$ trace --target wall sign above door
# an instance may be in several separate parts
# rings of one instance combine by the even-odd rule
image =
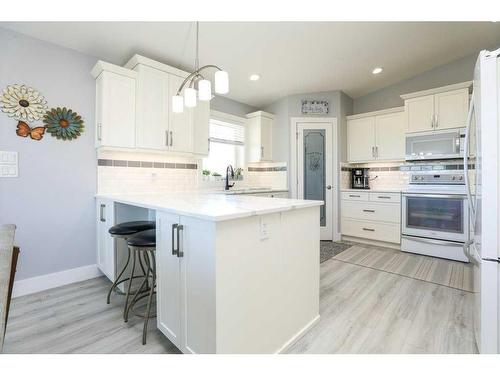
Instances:
[[[302,105],[301,109],[302,114],[316,114],[321,115],[328,114],[329,112],[329,102],[325,100],[304,100],[306,99],[302,100]]]

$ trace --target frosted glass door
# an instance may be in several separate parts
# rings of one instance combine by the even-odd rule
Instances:
[[[305,129],[303,138],[304,156],[304,179],[303,183],[304,189],[304,199],[309,200],[318,200],[325,201],[325,130],[323,129]],[[320,226],[326,226],[325,207],[324,205],[320,207]]]
[[[323,205],[320,208],[319,223],[321,240],[333,240],[333,193],[334,189],[333,184],[333,154],[332,123],[312,122],[299,122],[297,126],[297,197],[300,199],[322,201]]]

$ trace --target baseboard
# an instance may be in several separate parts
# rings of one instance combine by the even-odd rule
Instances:
[[[277,350],[275,354],[278,354],[283,353],[299,340],[308,331],[318,322],[319,322],[320,316],[321,315],[317,315],[315,318],[308,323],[301,329],[289,340],[279,349]]]
[[[348,241],[350,242],[354,242],[376,246],[390,248],[397,250],[401,250],[401,248],[400,244],[385,242],[386,241],[381,241],[366,239],[362,239],[362,238],[344,235],[342,235],[342,240]]]
[[[25,279],[14,282],[13,292],[12,296],[13,298],[31,294],[65,285],[98,277],[102,275],[96,264],[94,264],[58,272]]]

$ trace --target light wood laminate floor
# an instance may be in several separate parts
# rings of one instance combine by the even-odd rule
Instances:
[[[321,264],[320,321],[296,343],[289,349],[288,353],[473,353],[477,351],[473,337],[472,318],[473,303],[472,293],[425,281],[331,259]],[[110,306],[104,302],[110,282],[102,277],[19,298],[13,299],[4,348],[4,353],[180,353],[157,329],[155,318],[150,321],[147,346],[141,345],[142,319],[134,317],[125,324],[121,318],[123,297],[115,295]]]

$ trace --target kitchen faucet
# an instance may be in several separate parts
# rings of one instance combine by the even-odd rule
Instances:
[[[233,165],[228,165],[228,167],[226,169],[226,177],[225,188],[226,192],[228,190],[235,185],[235,183],[229,184],[229,171],[231,174],[231,178],[234,178],[234,170],[232,166]]]

